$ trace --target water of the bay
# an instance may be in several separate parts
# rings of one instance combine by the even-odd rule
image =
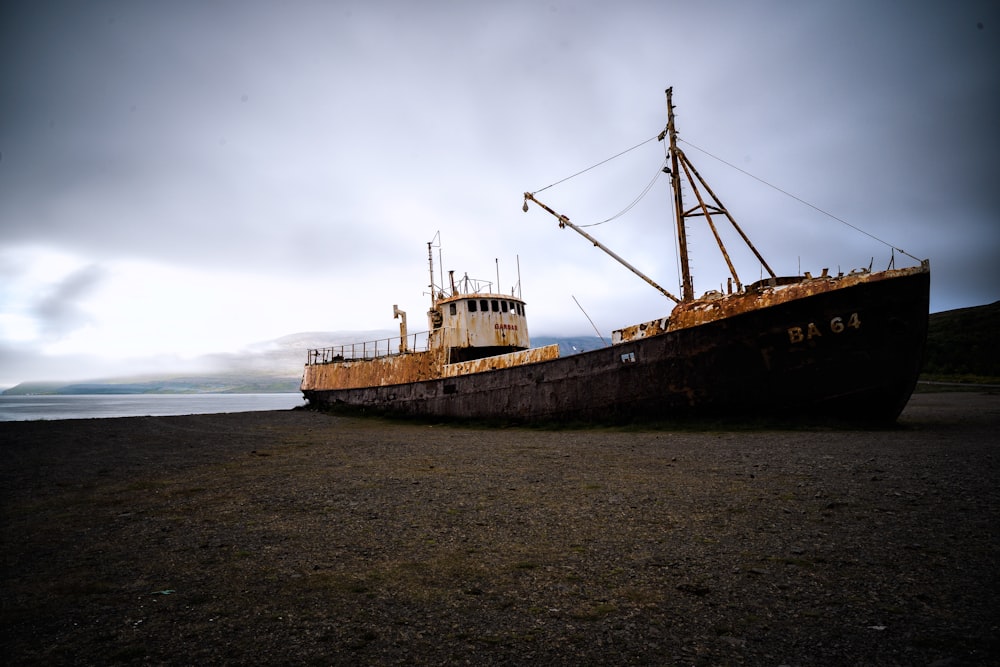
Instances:
[[[241,394],[205,394],[66,395],[34,395],[0,396],[0,421],[50,420],[144,416],[159,416],[243,412],[292,409],[305,403],[300,393]]]

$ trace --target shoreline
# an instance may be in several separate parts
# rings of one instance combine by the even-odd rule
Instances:
[[[303,403],[301,393],[165,393],[161,394],[61,394],[0,396],[0,423],[12,421],[61,421],[69,419],[112,418],[139,416],[163,416],[193,414],[217,414],[239,412],[267,411],[285,408],[290,409]]]

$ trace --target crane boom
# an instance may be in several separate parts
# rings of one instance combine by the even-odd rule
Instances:
[[[681,300],[662,287],[592,236],[570,221],[568,217],[558,213],[548,206],[536,199],[532,193],[525,192],[523,210],[527,213],[529,200],[533,202],[558,219],[560,228],[567,226],[575,231],[616,260],[668,298],[679,304]]]

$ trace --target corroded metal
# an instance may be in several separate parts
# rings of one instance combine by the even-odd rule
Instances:
[[[380,386],[433,379],[440,376],[440,369],[443,364],[443,351],[438,350],[345,361],[333,361],[328,363],[306,364],[301,385],[302,391],[321,390],[332,390],[372,386]]]
[[[628,420],[671,420],[706,414],[711,417],[772,416],[783,418],[813,415],[855,421],[893,422],[908,399],[916,381],[927,327],[929,270],[925,265],[907,273],[872,274],[840,289],[822,291],[756,309],[574,355],[539,362],[389,386],[380,385],[338,390],[302,387],[310,404],[404,415],[530,421],[548,420],[594,422]]]
[[[400,336],[396,338],[309,350],[301,384],[302,392],[330,391],[411,383],[452,375],[537,362],[558,356],[558,346],[531,350],[524,302],[521,297],[482,290],[485,281],[465,277],[456,283],[454,272],[449,272],[449,285],[447,289],[434,285],[432,245],[428,243],[432,296],[432,306],[428,313],[429,332],[412,335],[414,345],[410,345],[405,312],[393,305],[393,317],[401,319]],[[417,340],[426,340],[426,350],[418,351]]]
[[[519,295],[502,295],[487,282],[449,276],[448,285],[434,283],[432,243],[428,243],[431,297],[425,353],[401,343],[396,354],[378,343],[361,345],[361,358],[346,359],[346,346],[310,351],[301,386],[310,404],[419,416],[498,419],[518,421],[559,420],[596,421],[678,419],[700,414],[715,417],[819,415],[841,419],[889,422],[898,416],[916,384],[927,327],[930,272],[927,260],[917,267],[832,275],[777,277],[737,223],[677,145],[671,89],[667,89],[668,123],[659,140],[669,139],[669,162],[681,259],[682,299],[675,297],[553,209],[524,193],[524,211],[531,200],[677,303],[669,315],[614,331],[611,346],[563,357],[555,346],[531,349],[523,301]],[[714,235],[732,276],[726,294],[713,291],[695,299],[687,252],[686,220],[702,215]],[[750,286],[743,286],[711,216],[724,214],[769,275]],[[686,178],[699,203],[686,212],[681,200],[681,176]],[[400,339],[407,341],[404,316]]]
[[[429,351],[350,361],[340,361],[322,364],[309,364],[305,368],[301,386],[302,391],[341,389],[401,384],[438,378],[483,372],[549,360],[559,357],[558,344],[518,351],[461,362],[446,363],[444,350]]]
[[[745,291],[730,295],[712,292],[699,299],[679,304],[668,317],[637,324],[614,331],[611,338],[613,344],[631,341],[731,317],[788,302],[870,282],[881,281],[918,274],[929,271],[929,266],[925,261],[921,266],[889,270],[877,273],[858,271],[843,275],[829,276],[825,270],[821,276],[814,278],[810,276],[792,279],[775,280],[773,286],[766,279]]]
[[[530,347],[530,343],[524,301],[515,297],[493,293],[461,293],[455,296],[436,300],[435,311],[440,315],[433,320],[441,323],[432,327],[430,346],[446,348],[473,348],[502,347],[522,349]]]
[[[692,169],[687,161],[681,153],[681,164],[693,192],[698,202],[699,208],[714,237],[719,248],[727,265],[731,275],[739,288],[740,281],[735,268],[729,255],[724,243],[712,218],[713,213],[721,213],[724,211],[718,207],[709,208],[702,196],[691,174]],[[693,212],[686,212],[685,216],[693,215]]]
[[[751,241],[712,189],[677,144],[678,138],[676,130],[672,100],[672,88],[668,88],[666,92],[668,112],[668,128],[658,136],[660,140],[668,139],[671,164],[670,174],[675,206],[674,212],[677,226],[682,282],[682,290],[684,301],[694,300],[694,289],[688,254],[685,222],[688,217],[703,216],[711,231],[722,254],[732,277],[739,290],[741,283],[724,243],[712,219],[713,215],[720,214],[725,216],[744,242],[772,278],[776,275]],[[686,212],[683,207],[681,169],[698,201],[699,205]],[[699,185],[703,187],[714,203],[710,204],[703,198],[699,189]]]
[[[679,257],[682,280],[682,294],[683,300],[690,300],[694,298],[694,291],[690,268],[681,185],[679,163],[679,152],[677,148],[677,134],[675,125],[674,108],[672,101],[672,87],[666,90],[668,121],[666,129],[659,137],[660,142],[666,137],[669,143],[668,150],[671,164],[670,169],[675,221],[677,229]]]
[[[686,166],[692,172],[694,176],[716,203],[715,212],[725,215],[728,220],[748,248],[754,255],[771,277],[776,277],[775,273],[771,268],[744,231],[708,184],[701,176],[697,170],[683,152],[677,149]],[[722,242],[717,233],[716,238],[721,248]],[[734,268],[732,271],[734,278],[736,278]],[[706,215],[706,219],[710,220],[710,215]],[[723,248],[724,254],[728,255]]]
[[[520,366],[554,359],[559,357],[559,348],[557,344],[550,345],[467,361],[448,364],[442,368],[442,376],[447,377],[452,377]]]
[[[400,333],[400,341],[398,349],[399,353],[404,353],[409,351],[408,344],[408,335],[406,313],[398,308],[398,305],[393,304],[393,310],[394,318],[397,318],[401,320],[399,327]]]

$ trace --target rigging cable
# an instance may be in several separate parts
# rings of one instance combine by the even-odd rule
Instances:
[[[663,172],[663,165],[658,167],[653,177],[650,181],[636,198],[622,210],[618,213],[609,218],[597,223],[585,224],[577,225],[582,228],[598,226],[614,220],[628,212],[648,194],[659,177]]]
[[[577,225],[582,228],[598,226],[614,220],[625,214],[629,211],[648,194],[659,177],[663,169],[667,165],[665,160],[664,164],[658,167],[656,172],[651,180],[634,200],[618,213],[602,221],[594,223]],[[659,139],[659,135],[655,135],[629,148],[599,162],[589,167],[564,178],[533,192],[532,194],[538,193],[567,181],[641,147],[655,139]]]
[[[571,179],[606,163],[638,148],[653,140],[658,138],[659,135],[655,135],[647,139],[634,146],[580,171],[533,192],[531,194],[536,194]]]
[[[786,191],[701,148],[684,139],[677,138],[681,141],[704,154],[734,169],[783,194],[873,239],[878,242],[915,260],[920,261],[918,258],[886,241],[838,217],[804,200],[797,196]]]

